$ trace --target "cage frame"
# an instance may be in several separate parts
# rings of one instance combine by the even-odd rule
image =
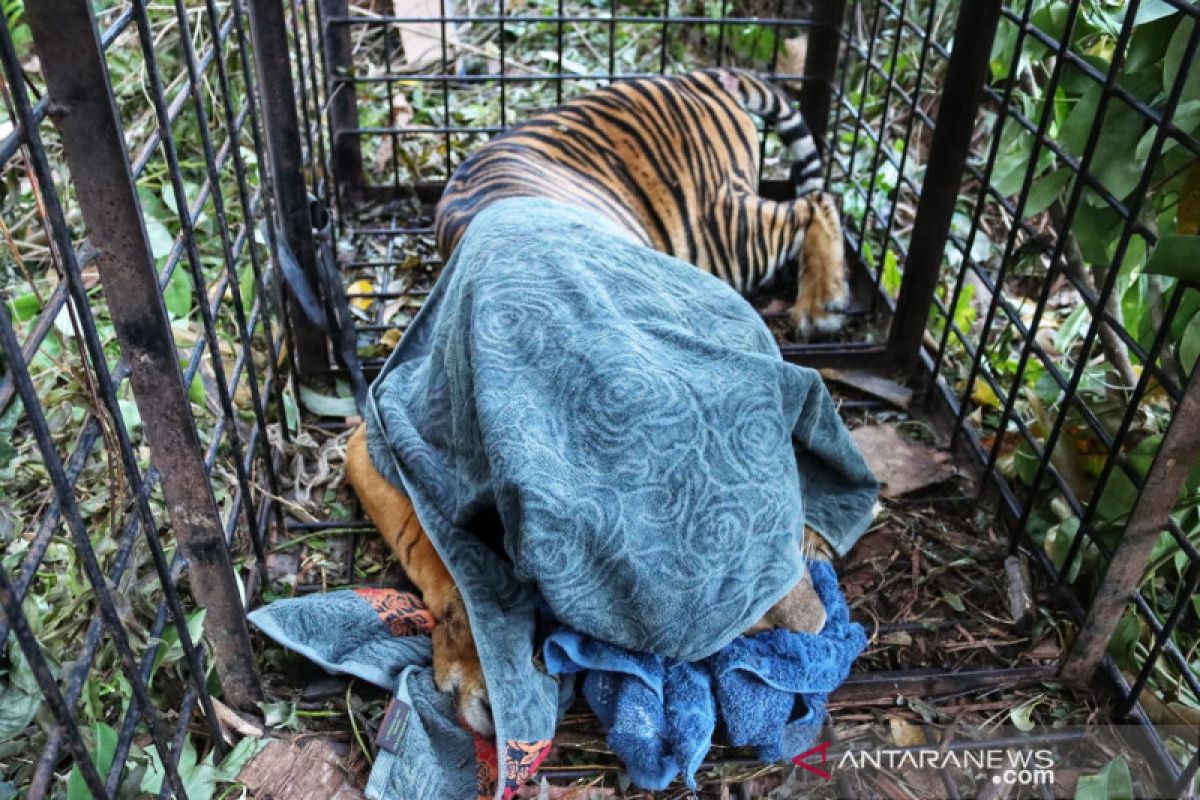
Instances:
[[[0,144],[0,161],[24,151],[48,198],[47,213],[64,273],[53,302],[80,310],[88,305],[82,262],[96,263],[127,362],[108,368],[92,319],[82,320],[89,357],[105,408],[115,421],[124,473],[135,501],[126,526],[129,542],[141,529],[150,545],[164,596],[157,626],[184,618],[184,605],[176,588],[181,565],[167,562],[145,497],[154,483],[162,484],[195,598],[209,613],[211,652],[177,624],[191,680],[178,727],[168,732],[147,693],[146,660],[117,644],[137,700],[123,723],[120,748],[127,752],[137,726],[143,723],[164,754],[165,788],[183,794],[177,763],[192,709],[201,705],[218,751],[224,748],[204,678],[206,662],[214,663],[226,695],[235,705],[252,704],[262,692],[228,543],[242,516],[261,558],[268,528],[293,530],[274,498],[253,492],[249,472],[261,468],[274,488],[276,463],[266,438],[265,419],[287,382],[330,373],[327,335],[300,311],[292,288],[283,288],[277,315],[266,305],[285,257],[295,261],[313,287],[320,284],[312,217],[313,194],[345,207],[391,195],[363,186],[357,122],[348,34],[345,0],[302,0],[300,7],[266,0],[233,0],[233,14],[223,26],[211,15],[216,50],[237,48],[248,91],[244,108],[234,109],[223,59],[207,57],[223,85],[223,123],[236,132],[249,124],[257,153],[268,155],[260,201],[267,217],[268,258],[260,265],[249,245],[261,304],[258,316],[238,298],[237,280],[225,280],[238,309],[244,370],[253,396],[254,433],[240,444],[228,385],[220,389],[244,498],[224,522],[208,478],[215,451],[202,445],[187,397],[188,371],[180,369],[134,182],[135,169],[105,64],[105,49],[130,25],[145,29],[145,0],[136,0],[108,31],[101,31],[87,2],[29,3],[29,20],[50,93],[36,103],[19,79],[21,68],[7,24],[0,25],[0,58],[17,116],[17,129]],[[1069,51],[1068,35],[1049,36],[1000,0],[965,3],[957,19],[948,72],[934,137],[899,295],[894,303],[875,280],[873,300],[887,303],[892,319],[886,344],[866,346],[792,345],[782,347],[785,359],[812,366],[834,365],[923,378],[927,401],[952,416],[955,442],[981,462],[986,481],[1015,530],[1010,544],[1015,553],[1032,505],[1017,498],[995,469],[997,454],[965,426],[966,407],[940,370],[954,327],[948,323],[935,353],[923,346],[959,188],[965,176],[988,179],[995,161],[994,146],[983,171],[966,160],[982,102],[1006,100],[987,80],[991,43],[1001,22],[1017,25],[1021,36],[1060,50],[1057,68],[1087,71],[1103,86],[1102,103],[1118,98],[1152,120],[1155,158],[1169,137],[1189,137],[1170,120],[1184,83],[1178,75],[1164,114],[1131,96],[1115,80],[1131,28],[1123,29],[1114,63],[1104,75]],[[1200,444],[1200,380],[1195,373],[1169,393],[1179,403],[1145,476],[1130,522],[1088,607],[1066,592],[1081,633],[1059,667],[982,670],[956,674],[922,670],[852,676],[838,696],[847,699],[1032,683],[1054,676],[1084,682],[1099,668],[1120,697],[1117,711],[1155,730],[1138,698],[1159,658],[1181,659],[1169,637],[1185,610],[1178,602],[1158,627],[1150,655],[1132,685],[1103,652],[1130,600],[1154,620],[1137,586],[1161,530],[1172,530],[1171,513]],[[0,347],[8,356],[11,376],[0,385],[0,407],[17,398],[26,409],[77,552],[81,554],[100,609],[87,635],[92,654],[105,631],[121,640],[124,629],[73,499],[74,455],[65,460],[56,452],[27,365],[55,318],[47,312],[23,343],[6,308],[0,303]],[[11,634],[27,658],[59,727],[37,769],[31,797],[48,793],[56,756],[64,746],[72,755],[90,792],[111,797],[121,777],[121,758],[105,777],[93,762],[71,709],[84,677],[72,677],[64,693],[49,670],[21,604],[40,556],[14,580],[0,567],[0,605],[6,619],[0,642]],[[846,92],[832,86],[856,44],[844,27],[849,0],[815,0],[809,27],[837,31],[808,52],[799,103],[820,139],[837,126]],[[55,122],[67,147],[66,159],[95,252],[74,248],[38,129],[44,118]],[[155,466],[152,475],[140,468],[119,414],[116,385],[130,379]],[[1078,180],[1071,201],[1077,205],[1084,189],[1106,191],[1087,171],[1101,132],[1096,122],[1083,157],[1073,163]],[[154,66],[150,70],[161,139],[171,162],[171,105]],[[1197,770],[1197,759],[1180,766],[1158,740],[1162,769],[1176,787],[1185,787]],[[273,359],[259,380],[248,340],[260,324],[267,330]],[[1050,456],[1066,417],[1063,413],[1040,454],[1035,487],[1057,475]],[[1133,418],[1127,411],[1111,443],[1104,474],[1122,468],[1120,449]],[[246,185],[247,166],[234,146],[227,157],[234,165],[243,212],[255,207]],[[908,26],[906,0],[875,0],[876,24],[887,15]],[[1044,119],[1017,119],[1042,147],[1054,148]],[[1134,396],[1144,392],[1164,343],[1161,335],[1143,356],[1148,363]],[[1200,552],[1186,551],[1193,567],[1185,596],[1200,588]],[[195,90],[205,57],[192,51],[187,93]],[[217,182],[219,154],[206,134],[209,181]],[[684,24],[692,18],[672,15],[635,18],[653,25]],[[1027,335],[1020,362],[1049,356]],[[1088,329],[1087,349],[1113,321],[1102,316]],[[1083,373],[1061,378],[1070,407]],[[195,249],[187,208],[179,250]],[[1101,309],[1114,289],[1110,280],[1088,302]],[[967,386],[983,379],[980,342]],[[1123,222],[1125,247],[1139,224],[1132,210]],[[1027,171],[1015,208],[1024,206],[1035,175]],[[1192,32],[1184,64],[1194,64],[1200,33]],[[1200,12],[1182,0],[1164,1],[1196,20]],[[237,265],[237,240],[227,239],[226,259]],[[1072,544],[1069,564],[1086,542],[1081,531]],[[425,200],[436,198],[437,186],[415,187]],[[862,243],[850,231],[848,246],[861,259]],[[399,24],[410,18],[382,17],[365,24]],[[1006,313],[999,290],[989,314]],[[725,26],[749,19],[696,18]],[[1001,417],[1013,416],[1014,395],[1009,393]],[[963,268],[948,307],[953,308],[967,269]],[[201,303],[210,338],[213,311]],[[1011,256],[1020,216],[1005,246]],[[888,156],[876,147],[872,171]],[[1078,505],[1086,525],[1093,506]],[[621,20],[611,2],[610,26]]]

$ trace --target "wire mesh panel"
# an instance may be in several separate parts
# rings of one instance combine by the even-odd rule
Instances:
[[[982,105],[969,142],[962,179],[944,187],[954,205],[923,352],[929,395],[950,410],[951,436],[975,457],[1014,530],[1013,545],[1033,554],[1083,624],[1063,675],[1083,679],[1102,658],[1123,699],[1117,711],[1162,722],[1198,702],[1195,658],[1197,479],[1188,475],[1200,445],[1191,416],[1190,382],[1195,362],[1195,266],[1196,129],[1195,4],[1164,2],[1106,4],[1029,1],[997,6]],[[962,27],[951,43],[947,4],[850,3],[832,177],[843,188],[852,241],[888,295],[900,288],[919,238],[920,212],[915,197],[933,191],[925,165],[949,99],[942,94],[950,48],[959,49]],[[1168,741],[1174,773],[1183,787],[1195,770],[1195,754]]]
[[[330,69],[330,120],[339,185],[375,191],[374,197],[405,196],[416,186],[444,182],[463,159],[490,136],[581,93],[621,78],[684,72],[698,67],[727,64],[753,68],[798,91],[805,80],[804,36],[815,27],[828,37],[835,33],[793,0],[768,0],[756,3],[671,3],[625,2],[568,5],[558,1],[445,4],[424,15],[350,15],[343,1],[326,0],[322,5],[330,38],[336,45],[326,53]],[[778,144],[771,140],[768,161],[778,164]],[[786,171],[768,167],[767,177],[785,177]],[[520,40],[520,57],[511,55],[511,43]]]
[[[284,416],[279,391],[287,377],[283,327],[278,323],[274,224],[248,25],[239,4],[135,3],[93,12],[87,2],[35,6],[9,15],[0,31],[3,86],[4,255],[0,269],[0,535],[5,545],[0,571],[2,689],[3,785],[31,797],[87,794],[102,798],[139,791],[185,796],[181,760],[191,769],[197,757],[192,731],[226,754],[213,703],[246,704],[260,695],[240,598],[252,593],[270,527],[280,519],[269,429]]]

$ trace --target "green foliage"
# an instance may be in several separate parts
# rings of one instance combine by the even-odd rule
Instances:
[[[111,767],[117,745],[118,733],[110,726],[103,723],[94,723],[91,727],[90,732],[93,743],[91,754],[93,762],[102,780],[106,778]],[[89,800],[92,796],[84,780],[83,775],[77,765],[72,768],[68,781],[67,792],[67,800]]]
[[[268,744],[266,739],[249,737],[242,739],[237,746],[226,755],[219,764],[215,764],[212,750],[201,760],[190,736],[185,737],[177,765],[177,769],[188,797],[194,800],[212,800],[219,784],[235,783],[242,768]],[[161,791],[166,776],[161,757],[153,746],[147,746],[145,750],[149,763],[140,784],[140,790],[153,796]]]
[[[1018,221],[989,197],[977,212],[978,183],[967,177],[951,225],[952,239],[973,242],[968,260],[992,277],[1012,227],[1024,222],[1000,287],[1009,310],[1001,310],[988,336],[983,372],[965,399],[987,446],[997,446],[999,467],[1033,506],[1028,535],[1086,598],[1094,589],[1107,561],[1100,550],[1117,545],[1138,496],[1138,478],[1145,478],[1174,408],[1155,374],[1149,381],[1117,462],[1100,485],[1108,455],[1103,438],[1091,430],[1091,419],[1110,437],[1122,422],[1133,384],[1147,367],[1130,346],[1131,379],[1113,369],[1111,344],[1098,334],[1098,318],[1061,274],[1048,273],[1049,257],[1066,211],[1073,212],[1064,252],[1075,261],[1055,267],[1098,288],[1112,281],[1114,301],[1110,309],[1141,350],[1149,351],[1166,317],[1166,344],[1156,368],[1181,385],[1200,362],[1200,293],[1190,286],[1200,280],[1200,165],[1192,151],[1151,119],[1171,114],[1171,124],[1185,136],[1200,137],[1200,66],[1182,67],[1193,23],[1168,2],[1142,0],[1124,54],[1115,51],[1129,4],[1120,0],[1083,0],[1070,32],[1068,0],[1031,0],[1030,23],[1053,39],[1063,39],[1086,68],[1057,54],[1006,18],[1002,19],[990,54],[991,84],[1025,121],[984,100],[982,129],[968,158],[982,172],[994,140],[997,154],[989,180],[996,193],[1014,204],[1026,190]],[[902,186],[868,185],[873,144],[847,126],[836,139],[842,157],[854,165],[843,203],[847,219],[870,223],[866,232],[847,226],[880,249],[872,218],[896,202],[911,215],[914,202]],[[954,241],[946,246],[942,307],[931,314],[930,329],[940,340],[949,316],[964,333],[979,325],[975,311],[993,300],[977,294],[983,283],[966,281],[953,297],[964,255]],[[1177,601],[1188,579],[1189,561],[1174,538],[1164,533],[1140,588],[1160,620]],[[1034,487],[1039,459],[1011,420],[1001,429],[1001,402],[991,383],[1014,396],[1014,413],[1034,439],[1043,442],[1062,416],[1050,462],[1074,495],[1093,510],[1086,530],[1047,477]],[[1150,634],[1143,620],[1129,613],[1122,621],[1110,651],[1122,668],[1139,670]],[[847,100],[880,130],[882,77],[852,73]],[[1200,543],[1200,482],[1192,478],[1179,499],[1173,519],[1190,541]],[[1050,300],[1040,314],[1036,339],[1050,365],[1034,353],[1022,367],[1020,353],[1027,343],[1011,318],[1029,325],[1042,293]],[[1155,672],[1149,687],[1193,707],[1200,707],[1190,688]],[[963,346],[951,335],[945,373],[966,394]],[[1074,405],[1067,407],[1052,368],[1067,377],[1080,370],[1079,400],[1087,404],[1088,418]],[[915,87],[915,66],[899,72],[895,81],[908,92],[939,88],[936,63],[929,87]],[[1185,626],[1175,632],[1176,645],[1191,658],[1200,650],[1198,634]],[[1123,58],[1116,80],[1122,94],[1104,93],[1102,81],[1116,58]],[[893,289],[903,266],[879,265],[884,288]],[[919,182],[922,153],[916,139],[907,176]],[[895,52],[910,55],[921,47],[916,36],[895,44]],[[1045,116],[1052,147],[1039,144],[1033,132]],[[1076,178],[1077,166],[1086,158],[1094,189]],[[1127,224],[1113,204],[1138,209],[1136,219]],[[865,191],[886,199],[868,213]],[[1172,109],[1168,99],[1178,82],[1181,101]],[[876,40],[876,47],[888,54],[891,42]],[[1021,17],[1025,2],[1007,4]],[[1086,336],[1092,343],[1086,357],[1081,348]]]
[[[1080,776],[1076,786],[1075,800],[1134,800],[1132,780],[1128,764],[1123,757],[1119,756],[1111,761],[1095,775]]]
[[[41,691],[24,655],[15,640],[10,639],[5,649],[7,657],[4,662],[0,662],[0,741],[5,741],[19,734],[33,719],[41,703]]]

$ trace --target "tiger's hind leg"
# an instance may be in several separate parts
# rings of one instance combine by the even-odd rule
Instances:
[[[492,735],[493,725],[484,678],[463,599],[454,581],[421,525],[408,497],[391,485],[373,466],[367,448],[366,428],[363,424],[352,435],[346,450],[346,474],[365,511],[396,556],[405,572],[420,591],[436,622],[432,635],[434,677],[438,688],[455,696],[460,715],[471,728],[485,735]]]
[[[849,292],[846,280],[842,232],[837,208],[832,197],[824,192],[816,192],[807,197],[812,213],[802,247],[803,267],[798,283],[797,297],[791,311],[792,326],[801,336],[809,336],[815,332],[834,333],[844,325]]]

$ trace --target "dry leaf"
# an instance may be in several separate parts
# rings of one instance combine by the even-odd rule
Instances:
[[[907,747],[923,745],[927,742],[922,728],[901,719],[893,717],[889,720],[893,743],[899,747]]]
[[[799,75],[804,74],[805,63],[807,54],[807,36],[800,36],[784,40],[777,58],[776,69],[778,73],[790,75]]]
[[[850,434],[876,477],[883,485],[881,493],[885,498],[897,497],[941,483],[957,475],[957,471],[949,453],[931,448],[903,437],[890,425],[862,426]]]
[[[264,728],[259,724],[242,715],[225,704],[215,696],[211,701],[224,738],[231,745],[235,739],[228,733],[232,731],[242,736],[262,737],[265,733]]]
[[[366,294],[374,291],[374,284],[369,280],[361,279],[354,282],[347,287],[347,294]],[[350,301],[353,306],[362,310],[368,310],[373,302],[372,298],[366,297],[355,297]]]
[[[407,68],[414,70],[439,62],[442,56],[442,24],[437,21],[426,23],[409,22],[398,25],[399,32]],[[437,20],[442,14],[442,0],[394,0],[394,9],[396,16]],[[446,35],[448,48],[450,44],[452,29],[447,25]]]
[[[1177,213],[1177,233],[1191,235],[1200,234],[1200,164],[1192,167],[1188,174],[1181,191]]]

